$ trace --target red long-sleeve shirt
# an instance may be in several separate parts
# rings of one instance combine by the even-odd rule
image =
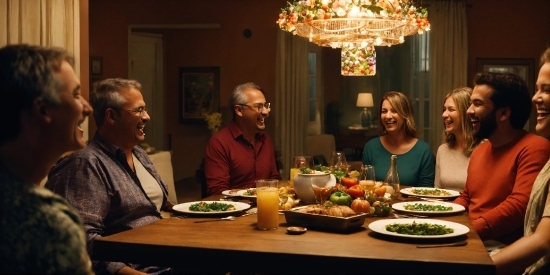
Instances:
[[[475,149],[471,156],[468,168],[467,182],[462,193],[454,202],[467,207],[471,221],[482,240],[495,240],[509,244],[523,236],[523,224],[526,208],[534,181],[537,176],[548,160],[550,155],[550,143],[544,138],[527,132],[508,144],[496,148],[488,141],[484,142]]]
[[[242,132],[233,121],[229,126],[221,130],[211,137],[206,148],[205,157],[205,171],[207,183],[208,195],[219,194],[225,190],[250,188],[255,187],[254,181],[258,179],[281,179],[276,166],[276,161],[274,147],[270,138],[266,133],[262,132],[255,134],[254,147],[246,140]]]

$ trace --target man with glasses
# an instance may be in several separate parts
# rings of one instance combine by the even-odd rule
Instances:
[[[150,119],[141,91],[141,85],[137,80],[117,79],[105,79],[96,84],[89,100],[94,108],[94,116],[98,130],[86,148],[63,159],[50,171],[46,187],[66,198],[82,216],[88,238],[88,250],[92,248],[94,239],[145,225],[161,219],[161,210],[170,211],[172,206],[168,201],[168,191],[166,183],[160,178],[146,152],[138,145],[145,140],[144,127]],[[170,270],[166,268],[144,266],[135,263],[105,262],[93,261],[93,269],[98,274],[124,274],[137,271],[158,274]]]
[[[229,126],[221,130],[210,138],[205,153],[205,172],[207,183],[207,191],[209,195],[220,194],[225,190],[250,188],[255,187],[254,181],[258,179],[281,179],[277,169],[274,148],[271,138],[265,132],[265,120],[269,115],[271,105],[265,100],[263,89],[254,83],[246,83],[237,86],[231,95],[229,101],[229,106],[232,110],[233,120]]]

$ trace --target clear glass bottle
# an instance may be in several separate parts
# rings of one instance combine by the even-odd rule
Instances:
[[[392,198],[396,198],[399,196],[400,188],[400,182],[397,170],[397,157],[396,155],[392,155],[390,161],[390,169],[389,169],[384,182],[386,184],[392,189],[390,193]]]

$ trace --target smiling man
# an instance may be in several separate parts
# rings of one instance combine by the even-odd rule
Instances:
[[[81,94],[80,82],[73,69],[74,60],[64,49],[25,45],[10,45],[0,49],[0,115],[3,125],[0,135],[0,274],[93,274],[89,257],[86,251],[86,241],[82,220],[64,199],[39,186],[40,182],[62,154],[83,148],[85,143],[80,126],[93,110]]]
[[[46,187],[63,196],[77,209],[83,218],[88,238],[88,250],[92,248],[94,240],[102,236],[108,236],[119,232],[149,224],[161,218],[160,210],[170,211],[172,206],[167,199],[168,193],[166,184],[161,179],[144,150],[137,146],[145,140],[144,127],[150,119],[141,91],[141,85],[136,80],[116,79],[105,79],[96,85],[89,99],[94,109],[94,117],[98,128],[97,132],[86,148],[63,159],[50,171]],[[164,268],[144,266],[135,263],[103,262],[93,261],[93,267],[96,274],[128,274],[136,271],[159,273],[169,269]]]
[[[231,124],[211,137],[206,148],[205,159],[205,171],[209,195],[220,194],[225,190],[250,188],[255,187],[254,179],[280,179],[276,164],[274,148],[270,137],[264,132],[265,126],[265,118],[269,117],[270,104],[266,102],[263,89],[254,83],[246,83],[236,87],[230,97],[229,105],[233,112],[233,120]]]
[[[493,244],[505,245],[515,241],[523,235],[523,222],[527,204],[533,183],[538,174],[550,156],[550,144],[546,139],[528,132],[523,129],[529,117],[532,105],[528,89],[524,80],[516,74],[508,73],[478,73],[474,82],[475,86],[471,96],[471,105],[466,112],[474,128],[475,136],[486,140],[473,151],[468,168],[468,174],[465,188],[455,202],[466,207],[470,218],[477,232],[486,245]]]

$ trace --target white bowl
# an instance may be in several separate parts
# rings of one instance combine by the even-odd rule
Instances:
[[[294,188],[297,195],[303,203],[308,204],[315,204],[316,202],[312,187],[313,182],[317,187],[330,187],[335,186],[336,182],[336,178],[331,174],[325,174],[327,173],[317,171],[315,174],[296,174],[293,180]]]

